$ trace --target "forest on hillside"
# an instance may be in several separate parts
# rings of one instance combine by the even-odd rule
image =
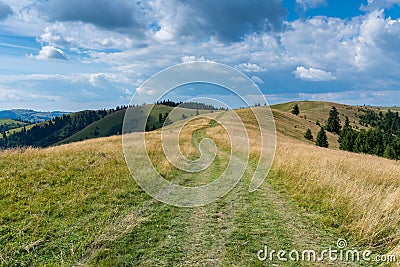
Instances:
[[[392,159],[400,159],[400,119],[399,112],[393,112],[390,110],[384,113],[381,111],[378,113],[371,109],[367,109],[364,114],[360,115],[360,124],[371,128],[367,130],[363,129],[358,132],[351,127],[347,117],[344,125],[339,134],[339,139],[340,149],[360,153],[372,154]]]
[[[68,114],[60,116],[48,121],[36,124],[30,127],[21,127],[19,131],[11,132],[7,132],[8,129],[4,128],[0,133],[0,149],[14,148],[19,147],[47,147],[53,145],[74,135],[93,123],[101,120],[109,115],[120,111],[124,111],[130,107],[136,107],[133,105],[131,106],[119,106],[113,109],[93,110],[82,111],[74,114]],[[176,102],[168,100],[164,100],[156,103],[159,105],[163,105],[171,107],[177,107],[197,110],[195,115],[199,114],[198,110],[217,110],[214,106],[202,103],[194,102]],[[101,137],[122,134],[123,119],[113,117],[114,123],[106,132],[100,135],[98,126],[90,136],[84,135],[82,139]],[[150,125],[146,125],[146,131],[156,130],[165,125],[173,123],[168,117],[168,113],[158,114],[158,121]],[[182,116],[182,119],[186,118]]]
[[[68,115],[64,115],[60,117],[57,117],[52,120],[42,123],[36,124],[31,128],[27,130],[25,125],[21,130],[8,135],[4,130],[0,142],[0,148],[9,148],[33,146],[34,147],[44,147],[49,146],[68,137],[81,130],[93,122],[98,120],[115,111],[113,108],[109,110],[84,111],[74,115],[75,116]]]

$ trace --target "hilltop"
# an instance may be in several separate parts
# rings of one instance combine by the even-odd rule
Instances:
[[[361,125],[359,116],[365,114],[366,108],[364,107],[353,106],[330,102],[312,101],[299,101],[295,102],[291,102],[273,105],[271,107],[274,116],[277,129],[278,132],[283,135],[295,138],[303,142],[313,143],[304,139],[304,133],[310,128],[315,138],[321,126],[325,126],[328,118],[330,109],[334,106],[338,109],[340,121],[343,125],[346,116],[349,118],[351,126],[355,129],[367,129],[368,127]],[[331,148],[339,148],[338,139],[337,135],[327,132],[328,140]],[[295,104],[299,105],[300,113],[297,117],[290,112]],[[377,110],[375,107],[371,109]]]

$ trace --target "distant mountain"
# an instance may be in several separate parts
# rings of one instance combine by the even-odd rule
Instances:
[[[13,109],[11,110],[6,110],[0,111],[0,119],[9,119],[23,121],[34,123],[46,121],[53,119],[53,118],[62,116],[68,114],[70,114],[70,112],[55,111],[49,112],[43,112],[31,110],[21,109]]]

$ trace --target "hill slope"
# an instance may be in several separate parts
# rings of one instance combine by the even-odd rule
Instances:
[[[359,107],[353,106],[330,102],[314,101],[300,101],[296,102],[290,102],[271,106],[272,109],[286,112],[290,113],[295,103],[299,106],[300,112],[299,117],[310,121],[315,124],[318,121],[322,126],[326,125],[329,114],[330,109],[334,106],[337,108],[341,122],[344,123],[346,115],[348,117],[352,126],[357,129],[363,127],[359,122],[359,115],[363,114],[366,109],[365,107]],[[370,107],[370,109],[375,109],[377,108]]]
[[[69,137],[57,143],[56,145],[69,143],[72,142],[101,137],[105,137],[118,134],[121,134],[123,122],[126,110],[120,110],[108,115],[101,119],[92,123],[80,131]],[[150,131],[153,127],[157,129],[163,126],[159,121],[159,115],[161,114],[164,116],[170,113],[173,108],[172,107],[159,104],[160,105],[155,105],[149,117],[148,123],[148,128]],[[196,113],[201,114],[208,113],[208,110],[196,110],[184,108],[175,108],[174,113],[169,115],[169,119],[173,122],[177,121],[182,120],[182,114],[185,117],[192,117],[196,115]],[[147,106],[138,106],[133,108],[136,112],[141,113]]]
[[[0,133],[3,133],[9,131],[9,130],[21,127],[28,125],[28,123],[16,120],[8,119],[0,119]],[[0,137],[1,139],[2,137],[2,136]]]
[[[297,102],[291,102],[273,105],[271,106],[275,119],[277,130],[279,132],[286,136],[292,137],[304,142],[313,143],[312,141],[308,141],[304,138],[304,134],[308,128],[311,130],[315,140],[320,127],[317,123],[322,126],[326,125],[329,116],[329,112],[334,105],[337,108],[342,126],[344,123],[346,115],[350,121],[350,125],[355,129],[368,129],[368,127],[361,125],[360,122],[359,116],[363,115],[368,108],[363,107],[359,107],[329,102],[313,101],[299,101]],[[339,148],[338,135],[327,132],[328,140],[331,148]],[[299,105],[300,113],[297,117],[290,112],[295,104]],[[378,111],[378,109],[373,107],[367,107],[370,109]]]

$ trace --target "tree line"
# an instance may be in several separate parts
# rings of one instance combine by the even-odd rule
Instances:
[[[175,102],[168,99],[169,100],[157,101],[156,104],[168,106],[173,107],[177,107],[189,109],[204,110],[224,110],[224,108],[217,108],[212,105],[198,102]]]
[[[115,110],[99,110],[95,111],[84,111],[74,115],[75,116],[65,115],[53,119],[44,123],[40,123],[27,130],[25,126],[20,131],[7,135],[4,131],[0,140],[0,148],[4,148],[25,147],[29,146],[36,147],[46,147],[54,144],[76,133],[92,123],[104,117]]]
[[[359,116],[361,125],[374,127],[367,130],[363,129],[360,131],[356,131],[351,127],[347,118],[344,126],[339,136],[340,149],[354,152],[372,154],[392,159],[400,159],[400,120],[399,113],[390,111],[390,110],[384,114],[381,112],[377,113],[373,110],[369,110],[364,114]]]

